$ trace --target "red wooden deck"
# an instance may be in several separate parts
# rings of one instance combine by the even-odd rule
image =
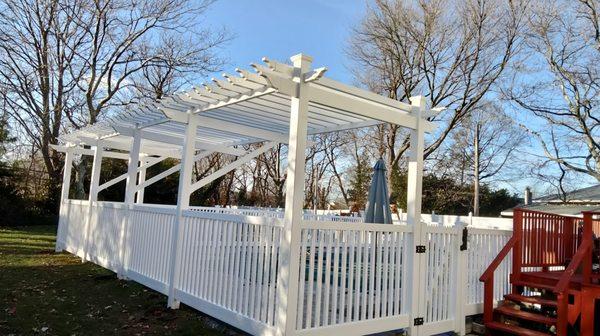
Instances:
[[[594,326],[594,317],[600,313],[595,311],[596,300],[600,300],[600,275],[592,272],[594,262],[598,263],[600,259],[600,241],[594,237],[600,237],[600,213],[585,212],[583,218],[565,216],[518,209],[514,212],[513,229],[513,236],[480,278],[484,285],[484,319],[489,335],[504,335],[508,333],[527,335],[555,335],[564,336],[575,334],[586,336],[595,335],[595,329],[600,335],[600,326]],[[505,302],[494,309],[493,294],[494,271],[511,251],[513,266],[511,277],[512,292],[505,296]],[[531,268],[539,269],[531,272]],[[549,270],[558,268],[563,270]]]

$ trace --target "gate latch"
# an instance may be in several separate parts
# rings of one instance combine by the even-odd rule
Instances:
[[[467,227],[464,227],[462,231],[462,243],[460,247],[460,251],[464,251],[468,249],[468,231]]]
[[[425,253],[426,251],[426,246],[424,245],[417,245],[416,248],[416,253]]]
[[[415,318],[414,321],[413,325],[415,326],[419,326],[424,324],[424,318],[420,317],[419,318]]]

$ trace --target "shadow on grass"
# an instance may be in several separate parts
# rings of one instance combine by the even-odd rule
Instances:
[[[13,231],[3,229],[0,234],[0,308],[0,335],[29,335],[33,334],[56,335],[240,335],[244,333],[183,305],[178,311],[166,308],[167,297],[134,282],[119,280],[114,273],[91,263],[81,263],[79,258],[66,253],[52,253],[53,239],[40,241],[38,230],[28,239],[24,239],[20,242],[14,241],[15,235],[26,235],[26,230]]]

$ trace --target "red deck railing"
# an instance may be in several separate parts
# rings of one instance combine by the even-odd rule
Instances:
[[[515,209],[513,219],[513,236],[481,276],[480,281],[484,282],[484,322],[491,322],[493,318],[493,300],[494,272],[512,249],[513,269],[510,281],[519,280],[524,267],[539,267],[544,271],[548,271],[550,267],[559,266],[566,267],[554,290],[557,296],[558,304],[558,314],[557,331],[559,335],[566,334],[568,302],[568,290],[576,271],[581,267],[582,279],[582,284],[589,284],[592,276],[592,254],[594,250],[593,234],[600,236],[600,224],[599,213],[585,212],[583,218],[559,215],[521,209]],[[513,285],[513,291],[517,292],[517,288]]]
[[[571,259],[577,249],[577,245],[574,241],[577,237],[577,228],[575,224],[576,218],[552,214],[530,211],[518,211],[521,220],[514,222],[514,234],[522,237],[522,250],[521,259],[523,267],[541,267],[564,266],[566,261]]]

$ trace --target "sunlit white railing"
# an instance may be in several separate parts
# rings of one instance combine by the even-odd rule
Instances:
[[[483,287],[479,279],[482,273],[481,269],[485,270],[512,236],[512,231],[474,228],[469,230],[469,247],[467,251],[468,256],[466,278],[466,315],[482,313],[483,293]],[[512,268],[512,258],[507,257],[500,265],[495,272],[494,279],[494,300],[502,300],[504,295],[510,293],[510,285],[509,281]]]
[[[126,229],[125,246],[125,265],[127,276],[153,289],[166,294],[168,290],[169,270],[169,264],[172,240],[171,231],[175,222],[176,214],[174,207],[156,207],[144,205],[135,205],[130,211],[130,220]]]
[[[78,256],[83,258],[86,231],[85,228],[89,214],[89,201],[70,200],[61,204],[59,219],[59,226],[57,234],[57,244],[66,250]]]
[[[295,323],[297,335],[316,335],[350,333],[368,333],[407,328],[412,307],[407,304],[410,278],[407,269],[412,253],[412,227],[396,223],[392,225],[358,223],[349,221],[352,217],[306,214],[301,223],[298,250],[291,253],[298,262],[298,297]],[[282,211],[254,209],[194,208],[181,213],[178,278],[174,286],[176,299],[186,304],[253,334],[275,334],[277,329],[278,299],[278,277],[282,260],[280,252],[283,232]],[[62,204],[57,240],[57,246],[165,294],[169,291],[171,253],[175,239],[171,236],[177,219],[175,206],[134,205],[129,209],[120,203],[80,201],[69,200]],[[468,228],[466,251],[460,248],[464,245],[462,224],[451,226],[432,222],[421,227],[427,246],[421,264],[423,299],[423,331],[430,334],[461,330],[465,316],[482,312],[483,288],[478,278],[513,233],[507,230]],[[495,298],[500,300],[509,288],[510,263],[506,262],[497,269]]]
[[[202,307],[208,302],[269,326],[275,326],[277,274],[279,262],[279,250],[282,228],[280,220],[266,217],[242,216],[186,211],[184,213],[181,267],[181,277],[176,287],[182,294],[182,301],[192,306]]]
[[[311,329],[345,326],[371,332],[399,329],[407,326],[408,317],[403,309],[407,293],[401,277],[406,273],[405,266],[407,247],[407,235],[410,231],[407,226],[373,224],[351,225],[347,223],[334,222],[304,221],[302,225],[300,260],[300,274],[297,328],[310,333]]]

